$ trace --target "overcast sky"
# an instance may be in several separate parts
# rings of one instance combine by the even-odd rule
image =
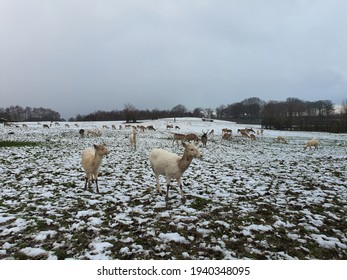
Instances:
[[[215,108],[222,104],[227,105],[252,97],[258,97],[265,101],[274,100],[281,101],[290,96],[312,101],[329,99],[335,104],[340,104],[347,99],[347,0],[170,0],[4,0],[0,0],[0,107],[4,108],[13,105],[50,108],[57,111],[66,118],[101,110],[123,109],[128,102],[139,109],[170,109],[179,104],[184,104],[190,111],[197,107]]]

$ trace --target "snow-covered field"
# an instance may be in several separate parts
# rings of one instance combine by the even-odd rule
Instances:
[[[138,137],[138,149],[134,152],[130,147],[128,137],[130,129],[118,130],[119,122],[101,123],[79,123],[79,127],[72,125],[69,129],[62,125],[44,129],[41,125],[28,123],[28,128],[0,127],[0,140],[22,141],[40,143],[34,146],[0,147],[0,259],[275,259],[347,259],[347,135],[302,132],[264,131],[264,137],[253,142],[236,136],[229,142],[221,139],[221,128],[232,128],[234,136],[237,129],[245,126],[220,121],[203,122],[199,119],[177,119],[176,124],[171,120],[147,121],[144,125],[154,125],[157,131],[139,132]],[[156,192],[155,179],[148,162],[148,155],[151,149],[161,147],[182,154],[183,148],[172,144],[172,131],[165,129],[168,122],[181,127],[181,133],[195,132],[201,135],[202,130],[214,129],[215,133],[206,148],[200,148],[204,155],[202,160],[195,160],[183,176],[187,201],[183,205],[176,181],[171,189],[169,203],[165,203],[165,196]],[[99,175],[100,194],[96,194],[95,189],[84,191],[84,173],[81,166],[81,152],[85,148],[104,141],[112,152],[102,162]],[[79,137],[79,128],[101,128],[102,124],[117,125],[117,130],[104,129],[101,137]],[[321,145],[318,150],[303,151],[303,146],[306,140],[313,137],[320,139]],[[284,145],[273,140],[279,135],[285,136],[289,143]],[[165,181],[162,176],[161,181],[163,190]]]

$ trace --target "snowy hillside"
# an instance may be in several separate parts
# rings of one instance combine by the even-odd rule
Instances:
[[[32,146],[21,143],[13,147],[0,147],[0,259],[347,259],[347,135],[304,132],[264,131],[264,136],[251,141],[237,135],[237,130],[246,126],[222,121],[207,122],[190,118],[173,120],[169,119],[144,122],[143,126],[153,125],[157,131],[138,132],[138,151],[131,150],[128,137],[132,129],[119,129],[120,122],[104,122],[70,123],[70,127],[52,125],[48,130],[40,124],[27,123],[27,127],[0,127],[0,141],[33,142]],[[175,180],[170,191],[170,201],[166,204],[165,195],[156,193],[155,178],[148,162],[148,155],[151,149],[160,147],[182,154],[183,147],[171,144],[173,132],[201,134],[212,129],[216,132],[210,138],[206,148],[200,148],[203,154],[203,160],[194,160],[183,176],[184,188],[187,199],[183,205]],[[84,148],[90,147],[95,143],[106,143],[111,151],[109,156],[103,160],[99,174],[100,195],[95,193],[95,187],[91,190],[84,191],[84,172],[81,166],[81,153]],[[320,140],[321,144],[318,150],[303,151],[304,142],[313,137]],[[78,132],[82,129],[99,128],[103,136],[81,138]],[[221,139],[221,128],[233,129],[233,138],[230,142]],[[275,138],[280,135],[286,137],[288,144],[276,143]],[[166,128],[167,124],[178,125],[180,130]],[[116,125],[117,129],[102,128],[103,125]],[[161,177],[162,190],[166,190],[164,177]]]

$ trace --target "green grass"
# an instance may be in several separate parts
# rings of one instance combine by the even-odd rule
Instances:
[[[212,202],[208,200],[200,197],[196,197],[194,201],[191,203],[191,207],[197,210],[202,210],[208,205]]]
[[[5,147],[21,147],[30,146],[30,147],[34,146],[38,146],[40,144],[36,142],[14,141],[0,141],[0,148]]]

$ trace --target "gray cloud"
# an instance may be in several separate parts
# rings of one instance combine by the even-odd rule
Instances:
[[[222,104],[228,104],[255,96],[265,100],[282,100],[288,97],[296,97],[306,100],[330,99],[335,103],[340,103],[346,98],[347,74],[347,58],[345,54],[347,40],[344,29],[347,24],[345,14],[347,2],[341,0],[323,1],[270,1],[221,1],[77,1],[48,1],[2,0],[0,4],[0,94],[2,107],[13,105],[49,107],[58,111],[65,117],[88,113],[95,110],[122,109],[127,102],[144,109],[169,109],[181,103],[192,109],[196,107],[216,107]]]

